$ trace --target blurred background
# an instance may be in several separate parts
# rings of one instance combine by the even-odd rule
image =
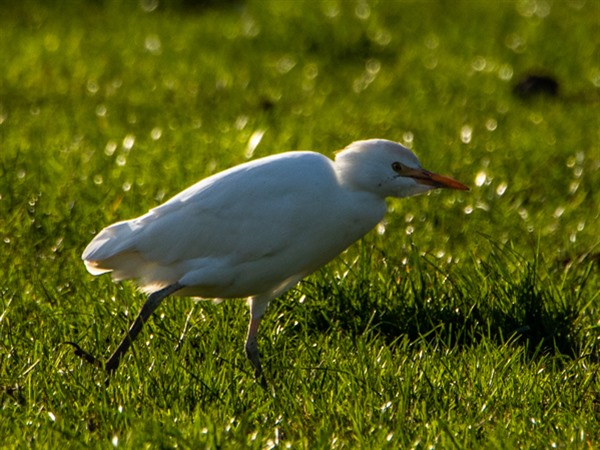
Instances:
[[[83,203],[112,204],[113,210],[102,208],[100,223],[137,214],[206,175],[253,157],[294,149],[313,149],[329,154],[356,139],[380,137],[398,141],[414,149],[426,167],[453,175],[474,188],[470,196],[446,196],[437,203],[454,227],[475,229],[505,242],[531,234],[528,245],[549,234],[561,258],[568,259],[597,244],[598,194],[599,171],[598,108],[600,83],[598,3],[584,0],[492,2],[462,1],[245,1],[241,0],[46,1],[3,2],[2,13],[0,128],[3,211],[42,203],[57,204],[59,216],[74,213],[60,208]],[[403,216],[391,225],[404,228],[410,217]],[[416,208],[428,212],[427,201]],[[464,245],[459,235],[452,240]]]

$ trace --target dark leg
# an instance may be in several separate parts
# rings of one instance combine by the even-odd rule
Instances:
[[[262,367],[257,340],[258,331],[262,317],[267,308],[272,296],[258,296],[252,298],[249,300],[250,312],[250,321],[245,346],[245,350],[246,356],[253,366],[255,370],[255,379],[260,382],[263,388],[267,388],[267,382]]]
[[[175,283],[164,288],[149,295],[140,312],[134,322],[118,347],[108,360],[104,366],[105,370],[110,374],[118,368],[121,358],[127,351],[141,330],[144,324],[149,318],[159,305],[163,299],[172,294],[183,287],[179,283]]]
[[[256,318],[251,318],[250,322],[246,341],[245,346],[245,350],[247,359],[251,362],[254,367],[255,371],[255,376],[257,380],[260,379],[264,382],[264,378],[257,341],[257,334],[261,318],[260,317]]]

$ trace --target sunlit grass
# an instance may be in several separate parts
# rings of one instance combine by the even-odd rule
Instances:
[[[269,448],[277,445],[298,448],[594,448],[599,445],[600,229],[599,41],[595,29],[600,11],[597,2],[363,2],[145,1],[38,2],[27,0],[6,6],[0,18],[0,375],[0,448],[143,448]],[[243,350],[248,315],[244,302],[196,303],[189,299],[169,299],[159,309],[107,386],[105,375],[82,362],[64,342],[73,340],[98,355],[109,356],[144,300],[133,285],[88,276],[79,255],[94,234],[109,223],[139,215],[203,177],[249,159],[292,149],[314,149],[329,155],[353,140],[370,137],[390,138],[413,148],[427,168],[453,176],[471,186],[470,193],[437,192],[428,196],[390,202],[386,220],[354,248],[270,305],[259,338],[271,390],[256,385]],[[553,76],[560,85],[559,96],[516,97],[512,87],[530,72]]]

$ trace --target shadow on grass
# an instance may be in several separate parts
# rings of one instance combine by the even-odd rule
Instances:
[[[484,337],[500,343],[512,342],[525,346],[530,355],[548,354],[598,359],[597,339],[590,339],[590,333],[598,335],[598,329],[588,311],[593,303],[593,294],[587,286],[594,269],[594,261],[583,260],[577,267],[571,266],[568,272],[549,274],[544,272],[537,258],[529,261],[509,249],[495,246],[487,260],[474,260],[469,264],[461,264],[461,273],[447,273],[436,265],[434,258],[413,253],[407,265],[393,268],[382,258],[377,272],[366,273],[363,269],[350,268],[342,277],[329,272],[315,283],[305,284],[302,290],[309,299],[303,304],[304,316],[299,326],[320,332],[336,329],[358,336],[373,332],[391,344],[401,336],[407,336],[412,340],[424,339],[443,342],[448,346],[474,346]],[[294,308],[291,303],[282,308]]]

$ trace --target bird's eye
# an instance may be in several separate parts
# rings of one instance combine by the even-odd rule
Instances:
[[[391,166],[394,171],[398,173],[402,172],[403,168],[403,166],[401,163],[397,162],[393,162]]]

